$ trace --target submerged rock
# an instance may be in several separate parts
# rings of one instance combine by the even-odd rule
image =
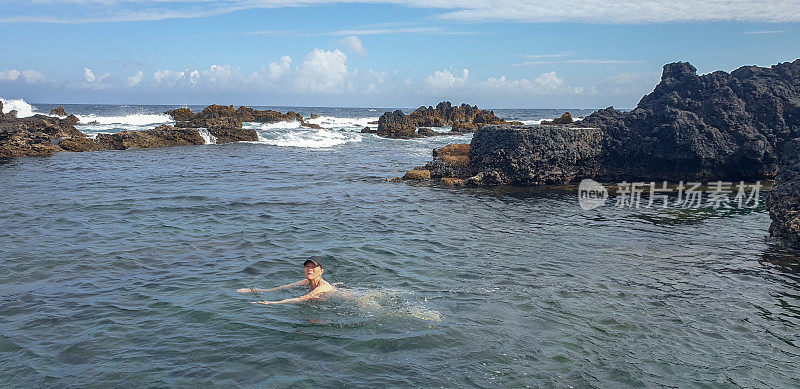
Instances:
[[[367,126],[368,127],[364,127],[360,132],[361,133],[377,133],[377,130],[374,130]]]

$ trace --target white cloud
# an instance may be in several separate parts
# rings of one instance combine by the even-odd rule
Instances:
[[[110,86],[106,81],[111,77],[109,73],[106,73],[99,76],[96,76],[92,70],[88,68],[84,68],[84,82],[80,85],[85,88],[96,89],[104,89]]]
[[[138,85],[142,82],[144,75],[143,71],[140,70],[132,76],[127,78],[127,86],[129,87],[133,87]]]
[[[279,80],[291,70],[291,66],[292,60],[288,55],[283,55],[280,60],[280,63],[271,62],[269,65],[269,78],[272,80]]]
[[[354,52],[362,56],[367,56],[367,50],[363,45],[361,40],[356,36],[351,35],[340,40],[339,42],[347,48],[351,49]]]
[[[44,81],[46,77],[43,73],[33,70],[24,70],[22,73],[23,78],[24,78],[26,83],[35,83],[39,82]]]
[[[320,49],[314,49],[304,60],[298,69],[296,84],[301,91],[329,93],[338,91],[339,87],[344,84],[348,74],[347,66],[346,65],[347,57],[341,50],[328,51]]]
[[[0,71],[0,81],[14,81],[18,79],[21,74],[21,72],[15,69],[11,69],[11,70],[4,71]]]
[[[46,78],[44,74],[38,71],[29,69],[21,71],[15,69],[4,71],[0,71],[0,81],[15,81],[22,77],[26,83],[31,84],[41,82],[45,80]]]
[[[411,7],[443,10],[439,18],[473,22],[509,21],[524,22],[582,22],[608,24],[632,24],[676,22],[723,21],[768,22],[800,22],[800,8],[796,0],[761,0],[756,3],[749,0],[496,0],[302,0],[231,0],[220,2],[201,0],[151,0],[129,1],[53,0],[45,3],[35,2],[23,12],[5,9],[0,22],[81,23],[142,21],[206,17],[250,9],[267,8],[279,8],[348,3],[388,3]],[[59,12],[58,3],[67,3],[73,11],[65,15]],[[365,35],[353,33],[344,33],[341,35]]]
[[[84,68],[84,74],[85,82],[88,83],[92,83],[96,81],[96,77],[93,73],[91,69],[87,68]]]
[[[110,86],[106,81],[112,76],[110,74],[106,73],[99,76],[95,75],[92,69],[87,68],[83,68],[83,83],[80,85],[85,88],[96,89],[104,89]]]
[[[426,84],[434,91],[444,91],[462,88],[467,84],[469,77],[469,73],[468,69],[463,69],[461,73],[461,77],[456,77],[450,70],[446,69],[441,71],[436,71],[425,79]]]

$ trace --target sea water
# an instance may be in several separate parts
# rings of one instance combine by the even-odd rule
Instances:
[[[431,159],[431,148],[470,141],[469,135],[395,141],[357,132],[389,108],[274,108],[323,116],[313,121],[334,130],[305,129],[297,123],[245,124],[259,131],[260,141],[233,144],[59,154],[43,158],[19,158],[0,163],[0,387],[165,386],[413,386],[422,387],[583,386],[705,386],[786,387],[795,385],[800,358],[800,273],[765,242],[770,220],[763,207],[739,212],[616,208],[611,205],[583,212],[573,190],[558,188],[477,189],[385,181]],[[151,127],[170,122],[162,113],[174,106],[65,106],[67,112],[98,121],[78,127],[89,134]],[[301,288],[253,295],[235,293],[236,288],[276,286],[300,280],[305,257],[323,255],[324,277],[340,290],[323,300],[294,305],[253,305],[252,301],[293,297],[305,293]],[[495,110],[501,117],[532,122],[558,116],[565,110]],[[47,112],[56,105],[33,105],[29,112]],[[569,110],[578,117],[588,112]]]

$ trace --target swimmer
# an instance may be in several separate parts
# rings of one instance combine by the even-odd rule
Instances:
[[[310,292],[300,297],[292,298],[276,301],[263,301],[251,302],[254,304],[262,304],[267,305],[274,304],[297,303],[319,298],[324,294],[337,289],[321,278],[324,271],[323,267],[318,257],[312,257],[304,262],[304,269],[305,279],[300,281],[269,289],[249,288],[238,289],[237,292],[242,293],[247,293],[266,292],[295,287],[308,286]]]

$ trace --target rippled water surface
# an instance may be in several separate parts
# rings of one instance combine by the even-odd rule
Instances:
[[[346,142],[298,147],[259,142],[158,149],[56,154],[48,158],[20,158],[0,165],[0,386],[325,386],[605,386],[795,387],[800,358],[800,273],[764,243],[770,218],[764,211],[738,212],[639,210],[604,207],[588,213],[579,209],[574,191],[558,189],[455,189],[385,181],[429,160],[431,147],[469,140],[468,136],[402,141],[345,132]],[[302,278],[302,261],[309,255],[325,256],[325,277],[342,291],[326,300],[297,305],[256,306],[251,301],[300,295],[302,289],[242,296],[236,288],[277,286]],[[303,135],[292,128],[260,128],[264,140]]]

